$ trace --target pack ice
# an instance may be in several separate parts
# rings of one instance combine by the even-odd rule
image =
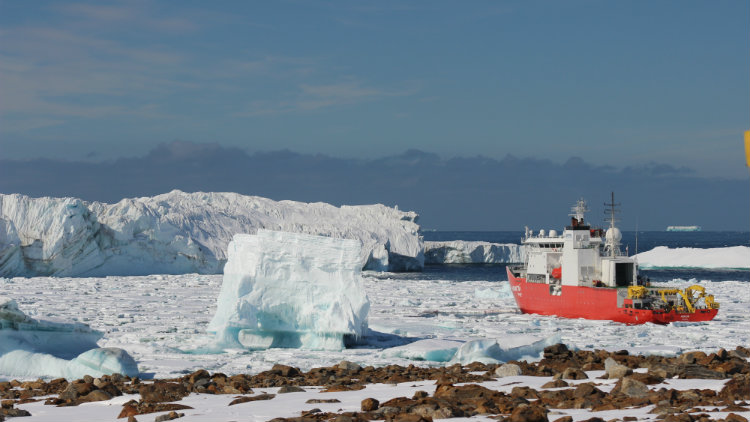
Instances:
[[[74,198],[33,198],[18,194],[0,195],[0,276],[92,276],[196,273],[209,274],[221,273],[226,257],[226,248],[235,233],[254,233],[261,228],[359,240],[362,247],[358,259],[360,268],[382,271],[404,271],[421,270],[424,261],[423,248],[416,213],[402,211],[381,205],[345,206],[337,207],[324,203],[279,202],[264,198],[230,193],[189,193],[174,191],[152,197],[125,199],[115,204],[87,202]]]
[[[322,350],[341,350],[348,337],[361,337],[366,329],[369,305],[360,276],[360,243],[355,240],[264,230],[260,229],[255,235],[237,234],[228,246],[228,257],[215,315],[208,327],[208,332],[215,333],[219,347],[241,347],[251,349],[264,349],[274,347],[286,347]]]
[[[25,315],[19,308],[15,300],[0,296],[0,374],[24,377],[49,377],[80,378],[85,375],[98,376],[117,373],[133,376],[138,374],[137,364],[126,351],[116,348],[98,348],[97,341],[102,337],[102,333],[93,330],[85,324],[38,320]]]

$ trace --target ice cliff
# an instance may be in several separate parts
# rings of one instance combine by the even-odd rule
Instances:
[[[424,254],[425,264],[498,264],[519,263],[524,262],[524,251],[522,246],[517,244],[501,244],[478,241],[469,241],[455,240],[457,241],[433,242],[424,242]]]
[[[423,265],[423,248],[416,213],[401,211],[381,205],[346,206],[336,207],[330,204],[280,201],[231,193],[189,193],[174,191],[159,196],[125,199],[115,204],[88,202],[73,198],[33,198],[18,194],[0,195],[0,276],[77,276],[144,275],[159,273],[220,273],[226,260],[226,248],[235,233],[253,233],[262,228],[359,240],[361,244],[360,261],[361,268],[373,270],[408,271],[421,269]]]
[[[103,334],[89,328],[86,324],[39,320],[26,316],[19,308],[15,300],[0,296],[0,374],[28,377],[51,377],[80,378],[86,375],[99,376],[117,373],[133,376],[138,375],[137,364],[126,351],[116,348],[99,348],[96,344]]]
[[[240,346],[251,349],[264,349],[272,347],[286,347],[325,350],[339,350],[344,347],[345,337],[361,337],[366,329],[369,305],[360,276],[360,243],[355,240],[264,230],[259,230],[256,235],[236,234],[228,249],[229,258],[224,270],[224,277],[217,304],[217,311],[208,328],[209,333],[215,333],[220,347]]]

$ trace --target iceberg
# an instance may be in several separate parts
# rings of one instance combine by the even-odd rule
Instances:
[[[254,234],[259,228],[358,240],[361,245],[359,260],[360,268],[379,271],[419,271],[424,265],[423,244],[416,214],[381,205],[344,206],[338,207],[324,203],[306,203],[291,201],[274,201],[266,198],[229,193],[189,193],[174,191],[158,196],[124,199],[115,204],[83,201],[75,198],[33,198],[20,194],[0,195],[0,277],[27,276],[102,276],[197,273],[204,274],[220,274],[227,258],[226,249],[233,235],[239,233]]]
[[[240,347],[250,349],[265,349],[275,347],[299,348],[319,350],[341,350],[345,345],[345,341],[362,337],[367,327],[369,301],[364,291],[360,273],[360,242],[355,240],[266,230],[260,229],[255,235],[237,234],[229,245],[223,280],[217,303],[217,311],[208,327],[208,332],[216,335],[218,347]]]
[[[715,248],[671,248],[664,246],[660,246],[651,250],[634,255],[641,268],[701,268],[724,269],[750,269],[750,246],[739,246]]]
[[[522,246],[517,244],[502,244],[479,241],[470,241],[457,240],[444,242],[432,241],[428,241],[424,242],[424,260],[425,264],[504,264],[524,262],[524,251]]]
[[[24,314],[19,308],[15,300],[0,296],[0,374],[25,377],[49,377],[80,378],[86,375],[99,376],[117,373],[134,376],[139,373],[136,362],[126,351],[116,348],[98,348],[97,343],[103,334],[82,323],[69,323],[34,319]]]

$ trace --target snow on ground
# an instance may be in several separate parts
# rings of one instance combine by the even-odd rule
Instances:
[[[750,246],[739,246],[703,249],[699,248],[671,248],[664,246],[660,246],[648,251],[636,255],[640,268],[706,268],[745,269],[750,268]]]
[[[409,364],[444,365],[450,350],[471,339],[546,339],[556,335],[569,346],[590,349],[596,348],[671,355],[687,350],[711,351],[750,344],[750,321],[747,317],[747,305],[750,301],[750,283],[738,281],[717,282],[690,280],[676,280],[671,284],[682,288],[695,283],[705,286],[722,306],[714,321],[701,323],[676,323],[666,326],[648,324],[631,326],[605,321],[573,320],[518,313],[507,282],[432,280],[413,280],[414,275],[365,272],[363,276],[365,289],[371,303],[368,331],[359,347],[337,351],[317,351],[294,349],[271,349],[260,351],[232,349],[222,353],[209,352],[214,338],[206,334],[206,328],[216,309],[216,301],[221,283],[220,275],[165,275],[130,277],[84,278],[18,278],[2,280],[3,294],[16,300],[25,313],[33,317],[53,316],[86,323],[105,334],[98,346],[123,348],[136,359],[144,378],[177,376],[202,368],[229,374],[262,372],[277,362],[298,367],[304,370],[348,360],[365,365]],[[429,347],[417,340],[446,340]]]

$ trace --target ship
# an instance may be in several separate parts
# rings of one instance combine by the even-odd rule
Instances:
[[[666,231],[673,232],[694,232],[701,231],[701,227],[699,226],[691,225],[693,226],[668,226],[666,230]]]
[[[654,287],[647,278],[639,276],[637,260],[622,253],[620,246],[622,235],[615,223],[616,205],[613,192],[611,203],[606,205],[610,214],[610,224],[607,229],[593,228],[584,221],[584,215],[588,210],[585,200],[580,198],[572,208],[570,225],[565,227],[561,235],[555,230],[534,232],[527,227],[522,242],[526,252],[525,263],[506,267],[508,278],[514,298],[521,312],[531,314],[598,320],[608,320],[628,324],[641,324],[645,323],[666,324],[678,321],[710,321],[718,314],[719,306],[712,295],[707,294],[703,286],[693,285],[686,288]]]

